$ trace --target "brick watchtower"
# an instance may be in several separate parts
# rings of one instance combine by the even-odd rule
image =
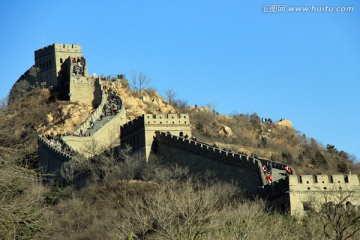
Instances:
[[[80,44],[53,44],[46,47],[39,49],[34,52],[35,62],[36,67],[40,68],[40,72],[38,74],[40,81],[46,83],[45,87],[49,87],[51,86],[55,88],[59,86],[62,79],[60,73],[62,69],[62,66],[66,59],[70,57],[82,57],[82,52]]]

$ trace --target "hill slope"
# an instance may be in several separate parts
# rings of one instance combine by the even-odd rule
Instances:
[[[82,239],[155,239],[183,238],[206,239],[239,239],[247,235],[251,239],[275,238],[294,239],[323,239],[322,227],[316,215],[297,222],[284,216],[268,212],[262,202],[248,202],[242,197],[241,190],[230,184],[209,177],[205,185],[189,174],[188,170],[174,166],[170,168],[160,165],[156,162],[145,163],[141,159],[131,158],[125,154],[124,162],[114,159],[111,151],[103,153],[93,167],[94,173],[91,180],[80,189],[73,184],[66,188],[61,188],[55,184],[51,186],[44,186],[38,178],[36,168],[37,152],[36,135],[46,132],[71,132],[89,116],[92,110],[90,106],[76,103],[56,101],[47,89],[37,89],[25,94],[0,112],[0,189],[2,198],[0,200],[0,239],[61,239],[65,238]],[[231,116],[221,115],[206,107],[186,107],[180,99],[171,104],[161,97],[152,89],[147,89],[141,92],[133,92],[125,80],[117,83],[111,81],[104,84],[113,84],[123,99],[130,120],[144,113],[162,113],[189,112],[194,134],[199,140],[237,151],[253,154],[290,164],[300,173],[330,173],[351,171],[359,174],[359,164],[355,164],[347,154],[330,145],[323,147],[314,140],[298,133],[287,119],[277,123],[264,122],[257,114],[238,114]]]

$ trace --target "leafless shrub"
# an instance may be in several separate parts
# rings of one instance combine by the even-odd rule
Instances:
[[[320,200],[315,201],[311,201],[312,205],[313,213],[312,211],[313,216],[317,218],[321,223],[324,236],[328,239],[340,240],[353,239],[358,239],[360,236],[360,214],[351,203],[352,199],[357,199],[359,198],[358,194],[354,191],[350,190],[338,191],[334,194],[334,192],[330,190],[331,191],[323,191]]]
[[[176,94],[174,90],[172,89],[167,89],[165,93],[167,101],[172,105],[175,103]]]
[[[157,90],[153,88],[148,88],[143,91],[145,92],[150,96],[148,97],[153,98],[158,97]]]
[[[0,190],[1,194],[0,203],[0,239],[33,239],[41,233],[47,225],[46,216],[48,214],[44,208],[43,201],[43,195],[46,190],[46,188],[40,185],[35,171],[16,166],[0,159]]]
[[[121,79],[120,82],[122,87],[126,89],[130,89],[130,85],[127,79]]]
[[[131,77],[132,86],[133,90],[138,96],[142,96],[142,92],[145,88],[151,81],[149,77],[145,74],[141,72],[137,73],[138,72],[133,71]]]
[[[133,235],[137,238],[143,239],[147,233],[155,233],[155,237],[159,239],[196,239],[207,232],[207,228],[213,217],[218,214],[218,209],[225,205],[234,193],[233,187],[222,185],[215,185],[207,187],[202,186],[197,183],[190,180],[182,183],[174,181],[160,185],[158,190],[149,194],[144,195],[142,198],[130,199],[122,213],[124,220],[121,224],[119,223],[118,228],[122,230],[125,235],[129,236]]]

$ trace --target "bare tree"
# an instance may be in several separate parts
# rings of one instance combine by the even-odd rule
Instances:
[[[355,209],[351,202],[354,199],[358,199],[360,194],[355,191],[349,190],[338,190],[334,191],[327,191],[322,192],[324,202],[314,201],[312,208],[314,209],[314,213],[320,221],[322,225],[324,234],[327,239],[339,240],[354,239],[359,239],[360,223],[360,212]]]
[[[141,72],[137,73],[138,72],[133,71],[131,76],[132,86],[134,91],[139,93],[141,97],[142,93],[143,89],[144,90],[146,85],[148,85],[151,81],[149,77],[145,74]]]
[[[165,95],[166,93],[166,97],[169,103],[172,104],[175,102],[176,93],[175,92],[173,89],[168,89],[167,91],[166,89]]]
[[[0,239],[38,239],[43,230],[48,224],[45,219],[47,214],[43,204],[44,200],[44,195],[46,192],[46,188],[39,183],[37,173],[34,171],[20,167],[0,157],[0,190],[1,194],[0,201]]]
[[[147,233],[155,233],[157,239],[198,239],[207,232],[209,223],[222,207],[234,195],[235,189],[232,185],[224,185],[202,186],[189,180],[183,183],[177,181],[173,181],[160,185],[156,191],[152,191],[141,198],[130,199],[125,208],[123,213],[124,221],[117,226],[128,236],[134,235],[136,238],[143,239]]]

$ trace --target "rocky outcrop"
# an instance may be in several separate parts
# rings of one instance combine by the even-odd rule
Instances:
[[[38,131],[41,131],[42,133],[49,134],[52,132],[56,134],[72,133],[76,129],[88,118],[93,110],[91,106],[81,103],[74,103],[64,104],[65,103],[58,105],[56,111],[50,112],[46,116],[46,123],[42,126],[38,126]]]
[[[282,120],[278,122],[275,124],[275,125],[279,127],[286,128],[288,128],[293,129],[293,128],[292,124],[290,120]]]
[[[148,91],[146,90],[142,91],[141,96],[137,96],[134,92],[131,91],[128,86],[119,82],[105,82],[102,84],[110,85],[117,90],[118,94],[121,96],[124,102],[126,113],[127,121],[130,121],[146,113],[155,114],[167,114],[176,113],[176,110],[164,99],[160,97],[156,91]]]
[[[188,110],[190,110],[198,112],[207,112],[209,113],[213,111],[209,108],[205,106],[201,107],[200,107],[196,105],[194,106],[190,106],[189,105]]]
[[[8,104],[12,104],[15,100],[19,99],[29,92],[33,89],[35,88],[39,88],[41,85],[38,78],[37,79],[37,74],[40,70],[41,69],[34,67],[36,66],[33,66],[27,70],[16,82],[13,86],[9,94],[9,97]]]
[[[230,137],[234,135],[232,129],[229,127],[222,124],[221,124],[219,128],[218,133],[220,137]]]

